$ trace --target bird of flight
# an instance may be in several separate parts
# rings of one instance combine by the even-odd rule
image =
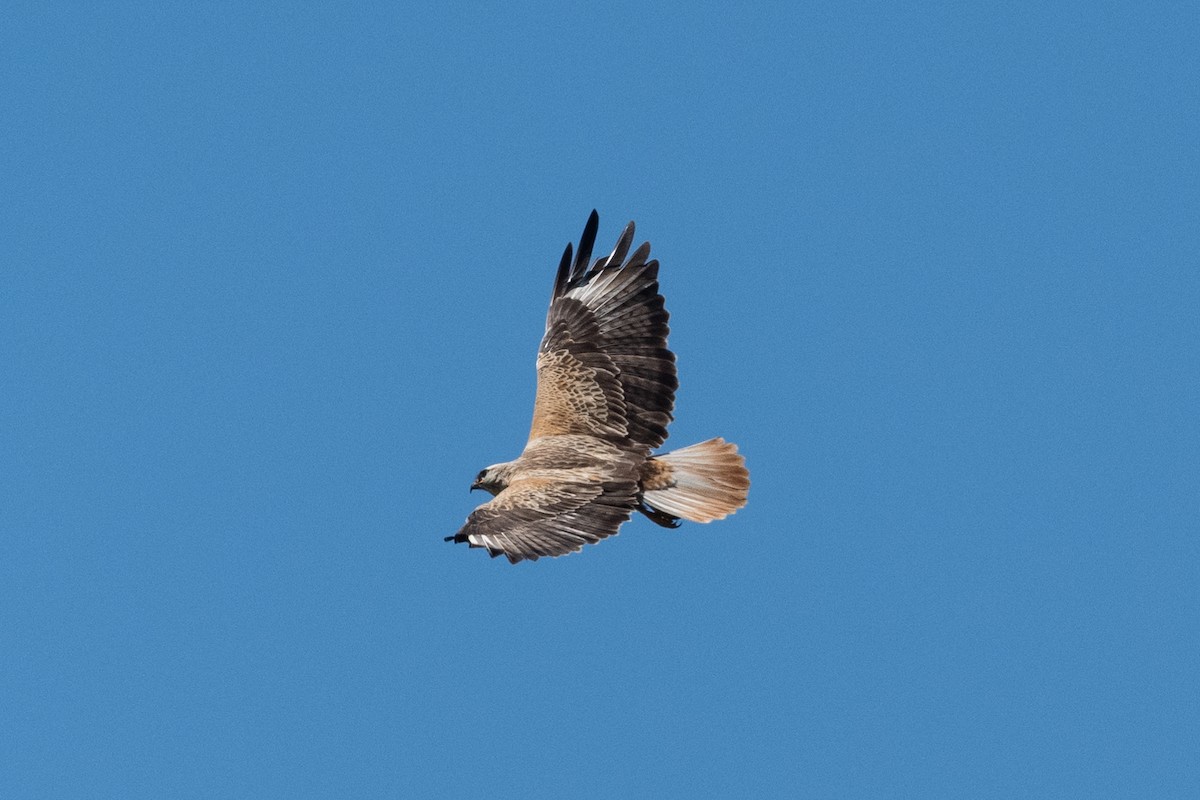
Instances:
[[[570,553],[613,534],[636,510],[663,527],[679,527],[680,521],[709,522],[731,514],[746,504],[750,476],[735,445],[716,438],[664,454],[650,454],[666,440],[678,384],[674,354],[667,348],[668,317],[657,281],[659,263],[650,259],[648,241],[629,254],[635,227],[629,222],[611,254],[589,265],[598,226],[598,214],[593,210],[585,226],[574,259],[568,243],[557,272],[544,335],[537,355],[537,388],[530,438],[518,459],[487,467],[478,474],[470,489],[484,489],[494,497],[471,513],[459,532],[445,540],[486,549],[491,556],[505,555],[511,563]]]

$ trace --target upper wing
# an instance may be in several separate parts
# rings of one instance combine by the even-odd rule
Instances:
[[[542,556],[557,556],[580,550],[584,544],[593,543],[616,532],[620,525],[628,519],[636,502],[637,485],[633,481],[585,482],[565,482],[544,478],[526,478],[514,481],[494,498],[471,513],[462,529],[448,540],[486,548],[493,557],[503,554],[514,564],[524,559],[535,560]]]
[[[577,256],[572,261],[572,247],[568,245],[560,264],[538,358],[538,386],[531,437],[565,433],[582,433],[629,441],[653,450],[665,441],[678,383],[673,354],[667,347],[668,317],[657,283],[658,261],[648,259],[650,248],[646,242],[626,259],[634,234],[634,223],[628,223],[612,253],[588,267],[598,225],[598,214],[593,210],[582,235]]]

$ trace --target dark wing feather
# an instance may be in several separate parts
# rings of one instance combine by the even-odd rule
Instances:
[[[568,242],[562,257],[558,268],[552,300],[565,292],[570,279],[570,275],[572,260],[572,245]]]
[[[447,540],[487,549],[491,556],[505,555],[513,564],[525,559],[535,560],[544,556],[557,556],[580,550],[584,546],[616,533],[620,525],[627,520],[636,504],[636,483],[632,481],[577,482],[530,478],[516,481],[490,501],[476,509],[459,532]]]
[[[594,208],[586,223],[581,236],[578,250],[572,272],[572,279],[582,276],[588,268],[598,229],[598,213]]]

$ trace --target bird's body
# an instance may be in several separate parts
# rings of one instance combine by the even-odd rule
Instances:
[[[666,440],[677,385],[674,354],[667,348],[668,318],[657,284],[658,261],[650,260],[647,242],[626,259],[634,232],[633,222],[627,226],[612,253],[588,267],[599,219],[594,211],[586,224],[574,262],[568,245],[559,269],[537,362],[538,385],[529,441],[519,459],[482,470],[472,487],[488,490],[495,497],[472,512],[463,528],[448,540],[485,548],[492,556],[505,555],[511,562],[570,553],[611,534],[637,509],[661,526],[676,527],[680,518],[702,522],[725,517],[745,504],[750,478],[734,445],[715,439],[655,457],[650,452]]]

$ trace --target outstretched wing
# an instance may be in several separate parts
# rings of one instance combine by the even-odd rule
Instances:
[[[587,482],[566,482],[545,478],[526,478],[514,481],[494,498],[471,513],[462,529],[446,540],[486,548],[492,557],[504,554],[513,564],[525,559],[535,560],[543,556],[557,556],[580,550],[584,544],[593,543],[615,533],[621,524],[628,519],[636,502],[636,485],[633,481]]]
[[[538,389],[530,438],[558,434],[585,434],[642,446],[647,452],[665,442],[678,383],[673,354],[667,347],[668,317],[657,283],[658,261],[648,260],[650,245],[645,242],[626,259],[634,234],[634,224],[629,222],[611,254],[588,267],[598,225],[598,214],[593,210],[583,232],[575,259],[568,244],[560,264],[538,358]]]

